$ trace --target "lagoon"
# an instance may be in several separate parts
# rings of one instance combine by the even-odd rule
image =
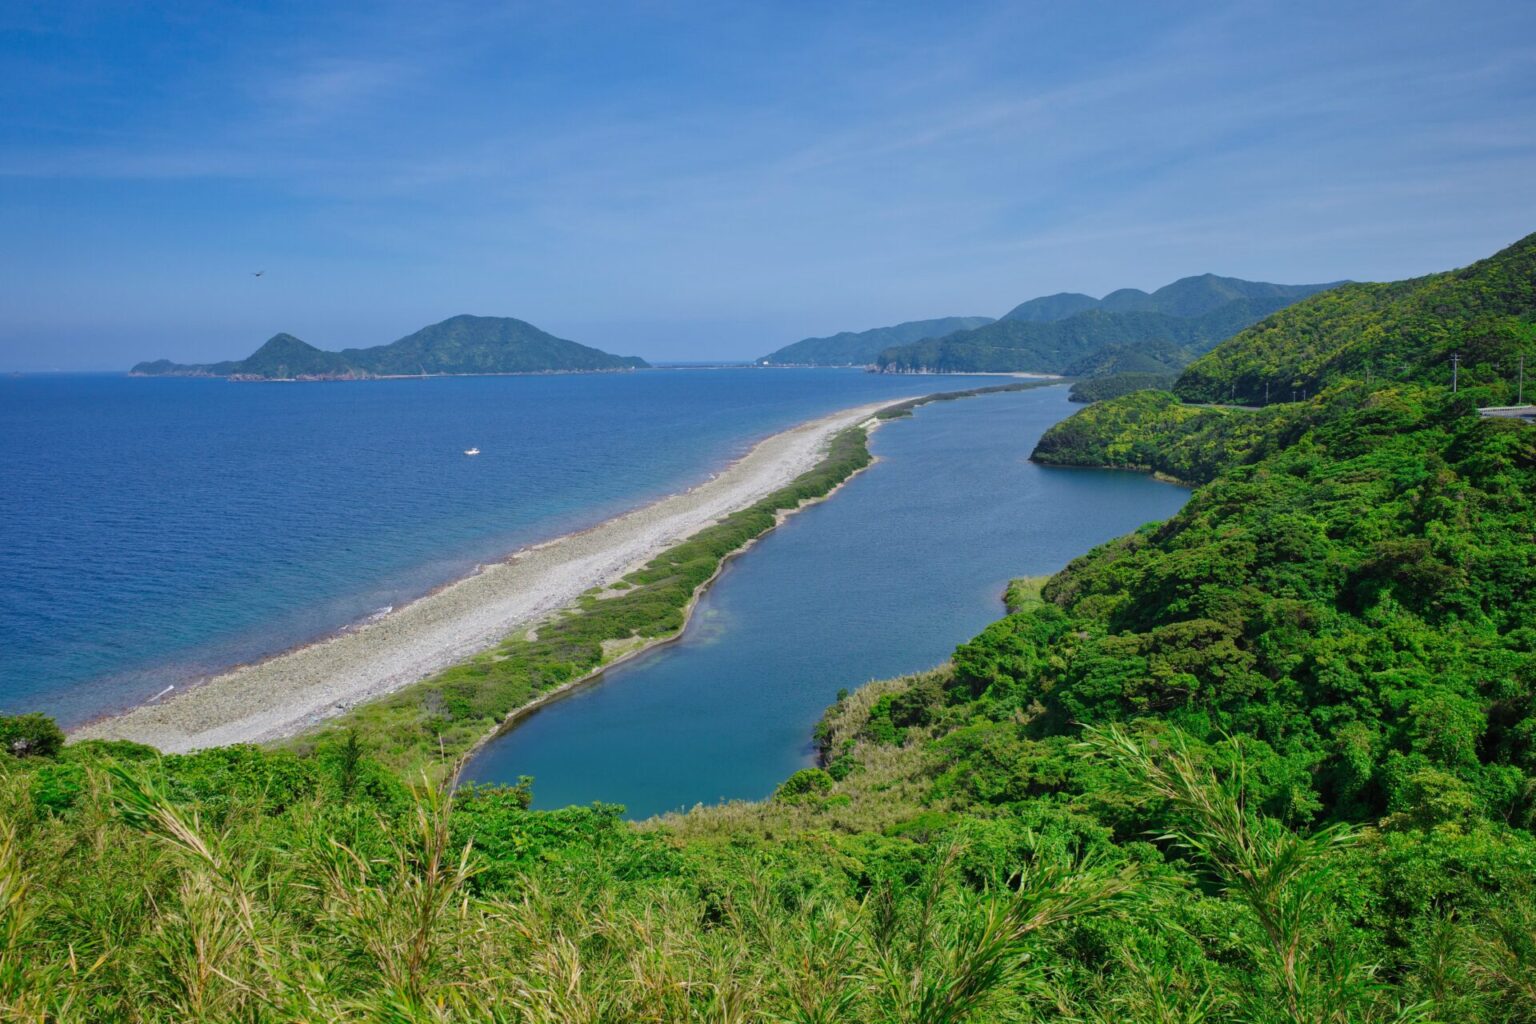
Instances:
[[[1051,469],[1028,462],[1028,454],[1044,429],[1075,411],[1062,386],[929,405],[876,431],[870,445],[880,461],[828,500],[799,513],[731,563],[701,600],[683,637],[607,672],[592,683],[534,712],[482,750],[463,774],[467,782],[507,782],[534,776],[534,807],[550,808],[596,801],[624,804],[632,818],[727,799],[765,797],[790,773],[813,762],[811,729],[841,688],[929,667],[946,659],[955,647],[1004,613],[1000,595],[1010,578],[1053,572],[1099,543],[1176,512],[1188,497],[1185,489],[1140,474],[1107,470]]]

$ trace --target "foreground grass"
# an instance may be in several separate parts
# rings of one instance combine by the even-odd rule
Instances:
[[[526,787],[407,787],[350,741],[302,755],[243,746],[163,758],[136,744],[91,742],[19,759],[0,753],[0,1020],[149,1022],[520,1022],[819,1022],[823,1024],[959,1024],[984,1021],[1204,1022],[1231,1024],[1533,1020],[1531,903],[1506,887],[1499,907],[1462,898],[1449,916],[1431,907],[1379,915],[1448,865],[1432,856],[1441,841],[1477,887],[1521,884],[1531,846],[1341,827],[1296,832],[1252,810],[1240,746],[1207,750],[1173,730],[1088,729],[1069,755],[1095,782],[1070,805],[1044,796],[1002,807],[978,803],[966,787],[997,762],[976,755],[974,729],[990,720],[947,668],[871,685],[839,699],[819,732],[823,767],[790,778],[771,801],[704,809],[634,827],[609,806],[530,812]],[[1156,842],[1106,829],[1115,808],[1139,808]],[[1391,926],[1419,921],[1425,942],[1394,943]]]
[[[1041,860],[1016,884],[993,888],[964,882],[959,845],[920,868],[923,885],[879,884],[875,895],[861,894],[845,872],[802,853],[697,848],[634,832],[601,809],[541,814],[525,811],[515,790],[471,791],[452,800],[430,787],[411,791],[364,771],[348,785],[346,757],[309,758],[236,749],[161,761],[101,744],[81,744],[60,764],[0,770],[0,1016],[7,1020],[149,1022],[574,1022],[689,1021],[960,1022],[1017,1001],[1031,962],[1070,923],[1113,911],[1128,901],[1137,870],[1065,856]]]

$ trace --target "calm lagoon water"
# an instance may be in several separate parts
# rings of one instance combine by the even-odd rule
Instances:
[[[700,481],[763,436],[810,417],[881,398],[997,382],[995,378],[906,379],[845,370],[661,369],[630,374],[459,378],[324,384],[233,384],[217,380],[131,379],[121,374],[0,377],[0,713],[42,710],[69,724],[140,702],[163,688],[329,634],[386,606],[398,605],[517,547],[580,528]]]
[[[471,781],[510,782],[525,774],[534,776],[535,807],[547,808],[598,801],[624,804],[633,818],[727,798],[761,798],[796,769],[812,764],[811,729],[840,688],[930,667],[1004,612],[1000,596],[1010,578],[1053,572],[1094,545],[1179,510],[1187,492],[1138,473],[1039,467],[1026,460],[1042,430],[1079,408],[1067,402],[1065,386],[930,405],[877,431],[872,446],[881,461],[827,501],[800,513],[733,562],[703,599],[682,639],[609,671],[598,681],[534,713],[483,750],[465,773]]]

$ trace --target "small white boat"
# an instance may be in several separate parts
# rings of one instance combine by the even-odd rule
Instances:
[[[464,453],[467,456],[474,456],[480,454],[480,449],[477,447],[472,447],[472,448],[465,450]]]

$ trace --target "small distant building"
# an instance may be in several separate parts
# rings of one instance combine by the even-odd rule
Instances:
[[[1505,418],[1518,419],[1528,423],[1536,424],[1536,405],[1528,404],[1526,405],[1499,407],[1483,407],[1478,410],[1481,416],[1487,418]]]

